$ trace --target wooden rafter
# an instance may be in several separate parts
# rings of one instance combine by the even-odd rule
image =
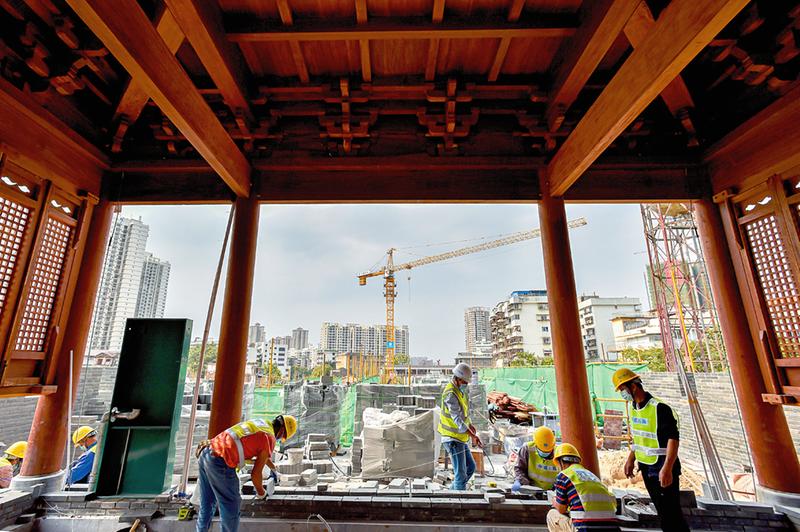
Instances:
[[[102,0],[68,0],[69,5],[146,91],[168,118],[175,124],[202,156],[238,196],[248,196],[250,187],[250,165],[219,121],[144,12],[135,0],[117,0],[113,3]]]
[[[299,41],[293,41],[289,43],[293,61],[299,78],[302,83],[309,83],[310,79],[306,62]],[[287,0],[277,0],[277,5],[280,17],[283,25],[288,27],[294,24],[292,11]]]
[[[512,37],[505,37],[501,39],[488,75],[488,81],[492,82],[496,81],[499,75],[512,40]],[[526,0],[513,0],[507,18],[508,22],[518,22]]]
[[[359,42],[360,56],[362,75],[362,80],[369,83],[372,79],[372,73],[370,55],[370,44],[368,39],[361,39]],[[368,20],[367,0],[355,0],[356,8],[356,14],[357,24],[362,25],[366,24]]]
[[[112,152],[121,152],[121,145],[128,127],[136,122],[149,99],[145,88],[135,80],[131,78],[121,97],[114,114],[113,122],[117,127],[112,143]],[[164,40],[168,48],[173,54],[177,52],[184,40],[184,35],[171,13],[168,9],[163,9],[155,21],[156,28],[159,34]]]
[[[165,0],[166,4],[214,83],[220,91],[225,102],[234,112],[243,114],[248,121],[253,121],[254,117],[249,102],[245,62],[238,47],[230,43],[225,37],[220,8],[217,1],[197,0]]]
[[[435,78],[437,68],[439,45],[440,47],[440,38],[431,38],[429,42],[428,52],[426,62],[426,66],[424,79],[427,81],[433,81]],[[445,0],[434,0],[432,15],[432,20],[433,24],[440,24],[443,20],[444,14]]]
[[[226,28],[228,39],[234,42],[346,41],[379,40],[471,39],[526,38],[560,38],[572,36],[576,31],[571,22],[562,17],[561,22],[557,21],[536,20],[526,23],[501,21],[458,22],[422,23],[387,21],[374,19],[362,25],[337,27],[316,23],[295,24],[291,27],[262,26],[252,27],[252,21],[245,21],[242,25],[228,24]]]
[[[550,93],[550,101],[544,116],[550,131],[556,131],[563,121],[564,115],[576,98],[604,56],[616,39],[626,22],[633,12],[640,0],[603,0],[594,2],[584,2],[583,21],[578,31],[572,39],[564,42],[554,63],[557,67]]]
[[[747,0],[674,0],[661,14],[651,33],[641,45],[635,49],[581,120],[551,161],[546,171],[553,195],[562,196],[581,175],[644,109],[725,26],[747,4]]]

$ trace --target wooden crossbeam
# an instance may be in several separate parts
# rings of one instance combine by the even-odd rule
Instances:
[[[546,110],[545,118],[550,131],[556,131],[563,121],[564,115],[576,98],[606,53],[612,45],[640,0],[603,0],[594,2],[584,2],[581,17],[583,21],[574,37],[570,40],[563,43],[554,62],[557,66],[553,85],[550,92],[550,101]]]
[[[562,196],[581,175],[644,109],[725,26],[747,4],[747,0],[674,0],[663,11],[649,36],[632,53],[584,116],[548,165],[547,178],[553,195]]]
[[[362,25],[334,27],[326,24],[308,22],[290,27],[267,25],[259,21],[244,20],[239,23],[228,23],[226,27],[228,39],[234,42],[336,41],[385,40],[465,39],[532,38],[555,38],[572,36],[576,31],[570,17],[560,17],[548,24],[546,20],[539,19],[523,23],[510,23],[506,21],[488,22],[484,21],[472,22],[413,23],[374,19]]]
[[[708,165],[715,193],[730,188],[735,188],[740,191],[760,183],[769,176],[785,172],[800,165],[800,87],[792,90],[723,137],[705,152],[704,160]]]
[[[99,195],[103,170],[109,167],[109,160],[101,151],[40,105],[27,94],[19,90],[8,81],[0,76],[0,150],[12,160],[32,172],[52,179],[65,189],[74,192],[81,190]]]
[[[230,137],[144,12],[135,0],[67,0],[70,6],[137,82],[141,84],[149,95],[169,119],[173,122],[200,154],[238,196],[248,196],[250,187],[250,165]]]
[[[251,122],[255,119],[249,103],[245,62],[240,50],[226,39],[222,22],[222,16],[218,2],[203,0],[165,0],[166,5],[172,13],[181,29],[214,83],[220,91],[225,102],[234,112],[240,112]]]

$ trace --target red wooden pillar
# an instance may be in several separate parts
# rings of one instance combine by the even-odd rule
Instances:
[[[209,425],[209,437],[212,437],[240,421],[241,416],[246,355],[255,262],[259,215],[259,204],[254,193],[248,198],[237,198],[236,203],[223,308],[214,387]]]
[[[93,208],[74,295],[69,310],[69,315],[56,360],[57,367],[55,383],[58,387],[55,393],[40,397],[35,412],[28,441],[29,445],[21,472],[23,478],[57,473],[62,467],[68,427],[70,360],[69,351],[73,350],[72,385],[73,401],[77,391],[82,363],[88,339],[96,296],[98,291],[113,212],[113,205],[104,200]]]
[[[599,467],[595,443],[594,428],[581,331],[579,321],[577,297],[564,201],[549,194],[549,186],[543,175],[540,180],[542,199],[539,205],[539,216],[549,310],[561,429],[563,442],[575,445],[581,454],[583,465],[599,475]]]
[[[751,451],[758,482],[763,487],[783,492],[800,493],[800,465],[782,407],[764,402],[760,394],[766,393],[756,352],[748,324],[745,309],[734,272],[734,266],[730,257],[724,228],[718,207],[708,200],[696,202],[695,213],[713,296],[727,353],[735,391],[740,405],[747,442]]]

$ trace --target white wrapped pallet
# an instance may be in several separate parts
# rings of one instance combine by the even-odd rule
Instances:
[[[377,479],[400,477],[432,477],[438,457],[441,439],[436,428],[439,417],[438,408],[417,416],[411,416],[408,412],[398,411],[387,414],[376,408],[367,408],[364,412],[364,419],[362,461],[362,478]]]

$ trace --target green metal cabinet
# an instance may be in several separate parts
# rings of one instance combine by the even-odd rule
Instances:
[[[158,495],[171,487],[176,435],[179,426],[192,324],[190,319],[128,319],[119,360],[118,371],[101,450],[98,458],[100,462],[95,490],[98,496],[127,496]]]

